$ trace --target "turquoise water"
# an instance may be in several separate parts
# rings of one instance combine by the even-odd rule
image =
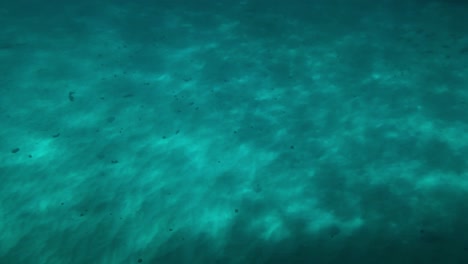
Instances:
[[[295,1],[91,1],[87,2],[4,0],[0,5],[0,231],[0,264],[117,263],[272,263],[396,263],[403,264],[468,263],[468,16],[468,4],[463,1]]]

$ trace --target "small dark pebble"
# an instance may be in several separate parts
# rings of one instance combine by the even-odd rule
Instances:
[[[56,133],[58,134],[55,134],[51,137],[56,138],[60,136],[60,133]]]
[[[238,209],[235,209],[235,213],[238,213]]]
[[[174,230],[171,228],[169,228],[169,231],[172,232]]]
[[[117,164],[118,162],[118,160],[112,160],[111,163],[113,164]]]
[[[20,149],[19,148],[15,148],[11,150],[11,153],[15,153],[19,152]]]
[[[73,102],[75,100],[74,96],[75,92],[70,92],[69,91],[68,96],[69,101]]]
[[[32,158],[32,155],[28,155],[29,158]]]
[[[140,258],[138,259],[138,263],[142,263],[143,260]]]

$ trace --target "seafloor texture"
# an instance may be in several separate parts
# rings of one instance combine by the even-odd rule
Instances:
[[[297,1],[181,1],[43,1],[3,0],[0,10],[0,264],[127,263],[273,264],[340,263],[459,264],[468,262],[468,42],[467,2],[461,1]]]

